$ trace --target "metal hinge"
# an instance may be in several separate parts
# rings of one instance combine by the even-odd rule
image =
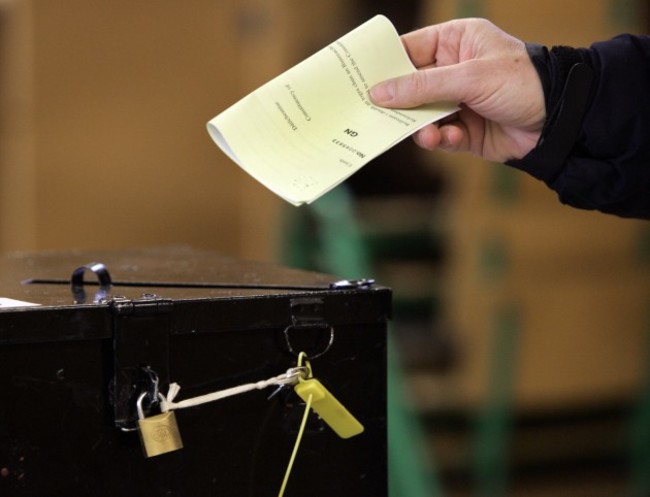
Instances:
[[[330,289],[369,289],[374,285],[375,281],[374,279],[362,278],[361,279],[349,280],[345,279],[330,283]]]
[[[136,429],[138,419],[136,405],[137,397],[144,392],[151,392],[155,381],[155,388],[169,385],[169,337],[171,329],[170,321],[173,308],[173,301],[153,294],[145,294],[139,299],[133,300],[122,297],[115,297],[108,302],[113,315],[113,362],[114,370],[111,397],[113,405],[115,426],[126,431]],[[157,401],[153,392],[151,396],[152,401]]]

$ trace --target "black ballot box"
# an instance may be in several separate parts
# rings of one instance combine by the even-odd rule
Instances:
[[[205,251],[176,247],[125,251],[10,254],[0,257],[0,497],[181,496],[276,497],[279,492],[302,425],[303,431],[284,495],[378,497],[387,496],[386,331],[392,292],[368,280],[342,281],[332,276],[228,258]],[[144,423],[173,413],[181,439],[172,438],[170,451],[148,457],[143,449]],[[319,389],[305,418],[306,399],[296,394],[294,384],[316,379],[339,404],[332,414],[316,413]],[[326,418],[340,415],[340,406],[363,426],[363,431],[346,439],[338,435]],[[169,408],[170,403],[199,398],[205,402],[189,407]],[[171,435],[157,427],[148,436],[157,443]],[[252,389],[207,401],[238,386]],[[171,384],[180,387],[173,401],[168,388]]]

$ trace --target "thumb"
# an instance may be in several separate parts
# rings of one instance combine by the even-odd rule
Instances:
[[[448,101],[455,102],[462,102],[465,96],[466,88],[472,87],[466,84],[460,86],[459,81],[467,82],[467,78],[463,74],[462,63],[457,65],[419,70],[409,74],[383,81],[372,87],[369,92],[372,100],[377,105],[394,108],[412,108],[427,103]]]

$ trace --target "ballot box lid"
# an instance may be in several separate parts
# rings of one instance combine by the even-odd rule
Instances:
[[[336,276],[288,268],[273,264],[242,260],[208,251],[183,246],[112,251],[85,251],[79,250],[30,253],[8,253],[0,256],[0,343],[19,343],[48,340],[106,338],[110,336],[111,313],[107,311],[117,302],[168,303],[185,308],[186,312],[177,313],[184,321],[171,332],[182,333],[207,326],[224,330],[286,326],[296,320],[294,302],[309,302],[311,297],[322,306],[314,312],[325,314],[324,319],[330,324],[385,321],[389,318],[391,291],[369,279],[346,280],[344,276]],[[97,267],[103,268],[110,282],[102,281],[102,272],[93,270]]]

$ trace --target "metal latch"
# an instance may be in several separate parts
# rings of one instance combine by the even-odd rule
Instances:
[[[138,418],[136,405],[138,396],[149,388],[152,382],[152,375],[155,375],[156,385],[169,385],[169,337],[171,329],[170,316],[173,306],[172,301],[153,294],[145,294],[139,299],[133,300],[117,297],[108,302],[113,315],[113,342],[114,372],[112,386],[112,399],[115,425],[122,430],[129,431],[136,428]]]
[[[328,324],[325,318],[325,303],[322,298],[312,297],[290,299],[291,323],[285,328],[284,333],[286,344],[289,352],[297,357],[300,352],[305,352],[310,360],[319,357],[328,352],[334,341],[335,332],[333,327]]]

